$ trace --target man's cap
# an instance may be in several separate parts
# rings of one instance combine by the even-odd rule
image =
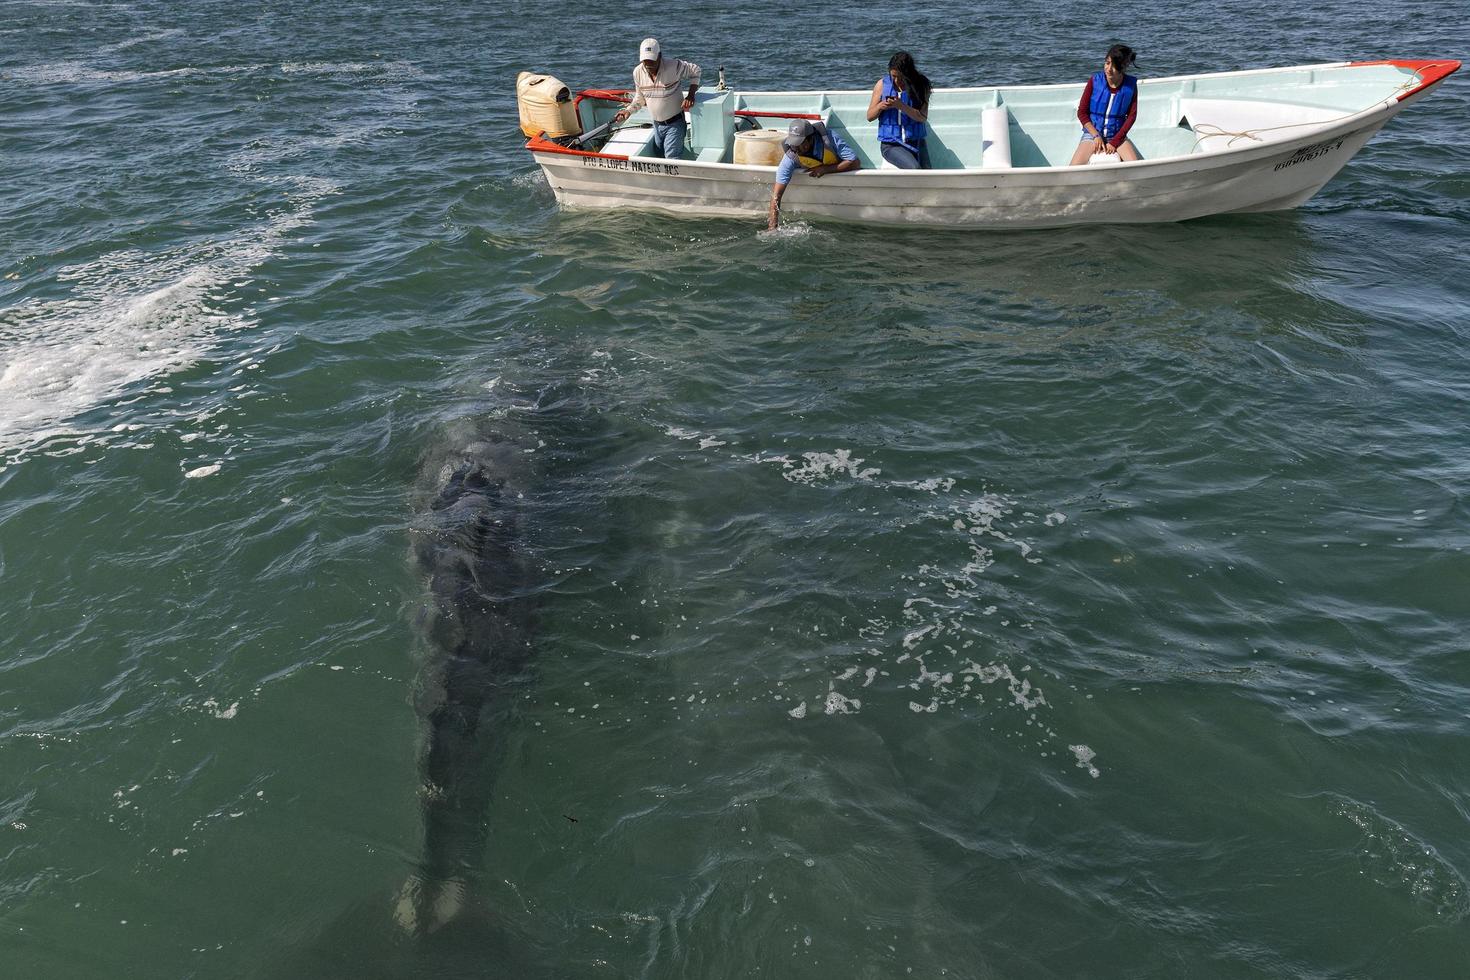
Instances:
[[[790,124],[786,136],[783,140],[783,147],[793,150],[799,150],[816,130],[808,120],[795,120]]]
[[[643,40],[640,46],[640,61],[650,61],[657,60],[660,56],[660,46],[657,39],[651,37]]]

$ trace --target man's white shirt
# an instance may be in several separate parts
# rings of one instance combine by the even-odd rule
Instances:
[[[700,76],[700,66],[679,59],[663,57],[656,73],[652,78],[642,62],[634,67],[633,78],[637,93],[629,108],[630,114],[646,104],[654,120],[662,122],[673,118],[682,111],[682,103],[690,83],[697,83]]]

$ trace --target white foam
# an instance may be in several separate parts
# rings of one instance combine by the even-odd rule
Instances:
[[[1411,832],[1408,828],[1368,805],[1349,798],[1341,798],[1336,809],[1337,814],[1350,820],[1363,833],[1359,844],[1360,872],[1375,883],[1424,905],[1443,921],[1456,922],[1470,914],[1470,885],[1455,867],[1432,844]]]
[[[956,509],[952,525],[953,529],[966,535],[972,556],[970,561],[962,568],[960,577],[972,585],[974,577],[982,573],[994,563],[994,551],[978,542],[980,537],[990,537],[1014,547],[1028,564],[1040,564],[1041,558],[1032,556],[1033,549],[1030,543],[1009,534],[997,527],[997,522],[1013,511],[1010,502],[997,494],[983,494],[965,506]]]
[[[238,701],[232,703],[227,707],[222,708],[217,700],[212,697],[203,702],[203,707],[211,712],[215,718],[226,720],[233,719],[238,713],[239,705]]]
[[[424,77],[424,73],[417,65],[405,60],[378,62],[289,62],[281,64],[279,70],[286,75],[372,75],[393,79],[415,79]]]
[[[947,493],[953,489],[956,481],[951,477],[934,477],[919,481],[894,481],[892,485],[924,492],[937,493]]]
[[[549,189],[549,185],[541,168],[538,166],[535,170],[517,175],[511,179],[512,186],[529,190]]]
[[[839,714],[852,714],[861,709],[862,704],[861,700],[848,697],[833,689],[827,693],[823,712],[828,715]]]
[[[838,449],[831,453],[815,452],[802,453],[803,462],[799,464],[783,456],[777,460],[783,464],[783,477],[793,483],[809,484],[843,474],[860,481],[871,481],[882,472],[877,468],[863,468],[864,459],[852,457],[851,449]]]
[[[757,237],[766,240],[783,240],[804,239],[813,233],[814,229],[810,224],[803,222],[794,222],[781,225],[773,230],[768,229],[759,231]]]
[[[217,474],[222,469],[222,464],[218,463],[214,463],[187,471],[183,474],[186,479],[194,479],[206,477]]]
[[[243,326],[243,320],[214,311],[206,296],[219,283],[207,258],[192,266],[187,256],[176,254],[151,258],[131,250],[62,271],[61,278],[79,283],[73,298],[0,310],[0,335],[10,340],[0,354],[0,449],[39,439],[58,432],[60,422],[151,376],[185,367],[202,353],[197,337]]]
[[[1008,665],[1002,664],[990,664],[982,667],[972,662],[960,670],[961,677],[986,685],[993,684],[1004,679],[1012,699],[1012,703],[1024,710],[1031,711],[1047,703],[1043,692],[1038,688],[1034,688],[1028,680],[1017,678]]]
[[[849,661],[832,669],[827,692],[803,702],[790,714],[804,718],[809,703],[830,716],[905,704],[914,714],[937,714],[942,709],[977,710],[972,706],[989,705],[986,713],[995,719],[1002,710],[1013,717],[1017,732],[1058,754],[1064,739],[1047,723],[1048,697],[1025,674],[1034,668],[995,661],[982,666],[969,658],[988,645],[999,607],[993,600],[995,588],[983,575],[1000,554],[1033,565],[1043,561],[1017,528],[1042,522],[1056,528],[1068,520],[1060,511],[1022,510],[1018,519],[1016,502],[999,493],[985,491],[954,496],[936,506],[924,505],[923,522],[936,522],[953,555],[916,564],[910,574],[901,574],[902,605],[896,616],[876,615],[858,627],[865,657],[888,657],[892,670]],[[827,452],[780,453],[765,451],[737,457],[756,464],[778,464],[787,481],[814,487],[841,477],[872,484],[875,488],[949,495],[957,484],[951,476],[920,480],[881,479],[879,467],[871,467],[850,448]],[[859,672],[865,689],[881,676],[888,680],[867,703],[835,690],[846,681],[856,690]],[[1095,777],[1101,775],[1089,754],[1079,765]],[[700,434],[672,427],[665,431],[678,438],[695,438]],[[1000,628],[1012,625],[1009,601],[1007,617],[997,620]],[[889,691],[908,696],[893,705]],[[1025,631],[1034,625],[1017,619],[1017,628]]]
[[[122,84],[198,76],[231,75],[261,70],[264,65],[244,65],[203,68],[191,66],[151,71],[99,69],[81,62],[59,62],[19,67],[9,74],[13,80],[37,84],[54,84],[74,86],[95,83]]]
[[[181,28],[172,28],[143,35],[119,42],[97,48],[96,52],[100,54],[113,54],[141,44],[175,37],[185,33]]]
[[[1100,777],[1100,770],[1091,762],[1095,757],[1094,751],[1086,745],[1068,745],[1069,749],[1077,759],[1076,767],[1085,769],[1092,778]]]
[[[200,240],[157,254],[126,248],[59,271],[57,280],[71,285],[72,295],[63,299],[38,301],[0,309],[0,452],[21,449],[52,436],[81,434],[68,420],[116,397],[147,379],[186,368],[204,356],[227,334],[255,324],[247,315],[225,312],[219,305],[231,283],[271,256],[289,234],[309,221],[311,204],[332,186],[303,178],[289,180],[295,191],[289,209],[230,238]]]

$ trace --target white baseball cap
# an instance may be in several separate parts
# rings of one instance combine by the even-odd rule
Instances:
[[[660,46],[658,40],[651,37],[643,40],[640,46],[640,61],[646,61],[657,60],[660,56]]]

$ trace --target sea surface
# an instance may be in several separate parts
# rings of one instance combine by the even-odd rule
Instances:
[[[1470,959],[1470,71],[1403,113],[1301,210],[1164,225],[1003,234],[886,230],[802,221],[775,237],[751,221],[561,211],[522,147],[512,94],[517,70],[551,71],[575,87],[622,86],[644,35],[743,88],[868,87],[900,46],[941,86],[1083,80],[1115,39],[1137,47],[1143,77],[1352,59],[1470,55],[1464,12],[1442,2],[931,3],[922,5],[397,3],[0,2],[0,975],[16,978],[213,977],[1466,977]],[[424,859],[423,690],[436,658],[429,570],[416,555],[434,483],[468,441],[514,429],[528,463],[515,514],[531,655],[480,764],[493,789],[482,848],[442,929],[416,928],[397,912]]]

